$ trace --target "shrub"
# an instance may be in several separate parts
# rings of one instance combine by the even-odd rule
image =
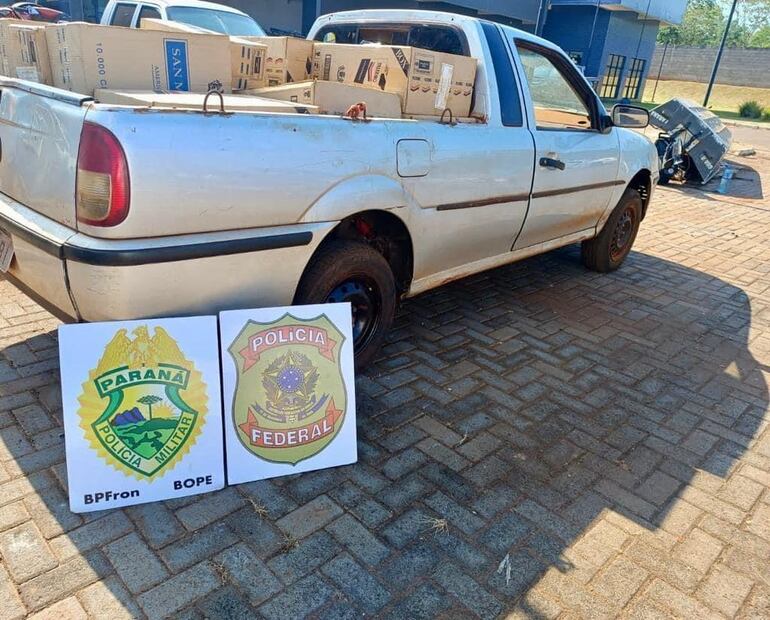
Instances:
[[[765,111],[763,106],[754,100],[750,100],[741,104],[739,108],[739,115],[743,118],[759,119],[762,118]]]

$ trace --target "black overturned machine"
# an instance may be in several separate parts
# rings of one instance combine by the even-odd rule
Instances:
[[[687,99],[675,98],[653,109],[650,113],[650,124],[662,131],[655,143],[660,162],[660,184],[666,184],[671,180],[707,183],[717,172],[721,161],[731,146],[732,136],[729,130],[715,114]]]

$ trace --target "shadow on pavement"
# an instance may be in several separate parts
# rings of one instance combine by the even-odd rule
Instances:
[[[579,251],[572,247],[472,278],[415,299],[403,308],[395,338],[378,366],[385,384],[401,373],[416,373],[414,401],[388,409],[393,393],[362,399],[363,458],[375,469],[386,467],[394,435],[411,435],[413,442],[417,416],[427,415],[453,429],[464,439],[454,451],[467,459],[467,465],[427,461],[410,474],[416,482],[415,501],[438,490],[452,500],[443,512],[434,500],[428,512],[449,516],[452,542],[427,540],[509,607],[553,567],[583,582],[616,553],[617,532],[686,532],[696,512],[709,511],[735,527],[745,516],[727,488],[720,488],[761,427],[768,404],[768,390],[759,363],[747,348],[753,317],[749,298],[741,289],[713,277],[649,255],[634,253],[621,271],[605,276],[585,272],[579,265]],[[637,540],[625,553],[650,572],[669,571],[687,590],[700,577],[648,541]],[[509,581],[496,571],[507,556],[512,569]],[[610,510],[618,514],[610,527],[603,517]],[[594,555],[605,545],[607,557]]]

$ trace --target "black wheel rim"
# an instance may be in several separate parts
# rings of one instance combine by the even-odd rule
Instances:
[[[612,236],[610,247],[610,255],[612,260],[616,261],[624,257],[629,251],[633,235],[635,223],[635,210],[631,207],[627,207],[623,212],[619,218]]]
[[[356,276],[343,281],[334,288],[326,299],[326,303],[339,303],[350,302],[352,312],[352,327],[354,342],[354,351],[359,352],[371,341],[379,326],[381,310],[381,298],[378,288],[372,280],[363,276]]]

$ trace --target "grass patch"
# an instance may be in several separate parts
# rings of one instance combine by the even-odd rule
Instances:
[[[741,117],[739,113],[740,106],[748,100],[753,100],[766,109],[770,108],[770,89],[762,88],[716,84],[712,92],[709,105],[709,109],[723,119],[734,120],[748,120]],[[655,89],[655,80],[650,79],[646,82],[642,105],[649,109],[676,97],[690,99],[701,105],[707,88],[705,83],[678,81],[659,81],[654,103],[652,99],[652,94]],[[769,122],[770,118],[766,116],[761,119],[750,119],[754,122]]]

